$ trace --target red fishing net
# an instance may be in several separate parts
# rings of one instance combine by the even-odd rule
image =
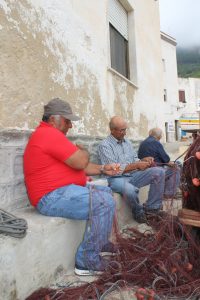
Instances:
[[[109,258],[107,267],[103,274],[96,280],[91,283],[72,283],[63,288],[42,288],[34,292],[27,300],[64,300],[71,299],[76,300],[96,299],[100,300],[107,299],[111,299],[110,296],[113,291],[117,291],[120,299],[124,299],[122,291],[127,290],[132,291],[132,295],[136,295],[137,299],[147,299],[151,300],[156,299],[187,299],[189,300],[200,299],[200,242],[199,235],[191,228],[180,223],[177,217],[173,216],[169,212],[161,215],[155,215],[149,216],[149,223],[152,227],[153,231],[140,232],[134,228],[126,228],[123,232],[119,232],[116,219],[114,223],[114,239],[118,249],[117,254]],[[200,139],[199,137],[189,149],[183,166],[182,185],[185,207],[194,209],[200,211],[200,187],[194,185],[193,178],[199,178],[200,166],[200,161],[197,153],[200,151]]]

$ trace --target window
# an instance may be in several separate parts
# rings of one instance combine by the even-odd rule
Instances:
[[[128,42],[110,23],[110,41],[111,61],[111,67],[127,78],[129,78],[129,73],[128,54]]]
[[[128,47],[129,49],[128,40],[128,13],[118,0],[109,0],[109,20],[110,42],[110,49],[111,63],[111,67],[124,76],[129,79],[130,79],[129,68],[129,58]]]
[[[185,91],[183,90],[179,90],[179,102],[186,103],[185,95]]]
[[[168,90],[164,89],[164,100],[166,103],[167,99],[167,91]]]

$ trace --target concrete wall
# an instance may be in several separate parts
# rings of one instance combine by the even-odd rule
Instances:
[[[129,12],[129,35],[131,51],[130,56],[131,82],[121,77],[110,69],[108,11],[108,0],[87,0],[83,1],[73,0],[59,1],[47,0],[21,0],[17,1],[7,0],[0,0],[0,27],[1,53],[0,57],[1,69],[0,82],[1,86],[0,101],[0,128],[30,129],[36,126],[41,117],[43,105],[52,97],[59,96],[69,101],[77,113],[82,117],[82,121],[76,123],[74,133],[99,136],[105,135],[108,131],[107,124],[110,117],[115,114],[120,114],[129,120],[130,136],[137,138],[146,136],[149,128],[159,124],[163,108],[158,107],[162,96],[160,81],[162,76],[159,15],[158,1],[150,0],[140,0],[120,1],[125,5],[129,4],[133,8]]]

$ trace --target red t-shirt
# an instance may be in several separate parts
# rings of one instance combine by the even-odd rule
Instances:
[[[66,185],[73,184],[84,186],[86,183],[86,176],[84,170],[77,170],[70,167],[63,162],[79,149],[76,146],[68,140],[66,136],[61,132],[48,123],[43,122],[42,121],[31,136],[25,150],[24,157],[24,171],[25,181],[30,201],[33,206],[36,206],[40,199],[46,194],[56,189]]]

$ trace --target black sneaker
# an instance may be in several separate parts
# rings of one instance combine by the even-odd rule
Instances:
[[[136,222],[141,223],[139,224],[146,223],[147,223],[147,219],[144,213],[140,214],[135,217]]]

